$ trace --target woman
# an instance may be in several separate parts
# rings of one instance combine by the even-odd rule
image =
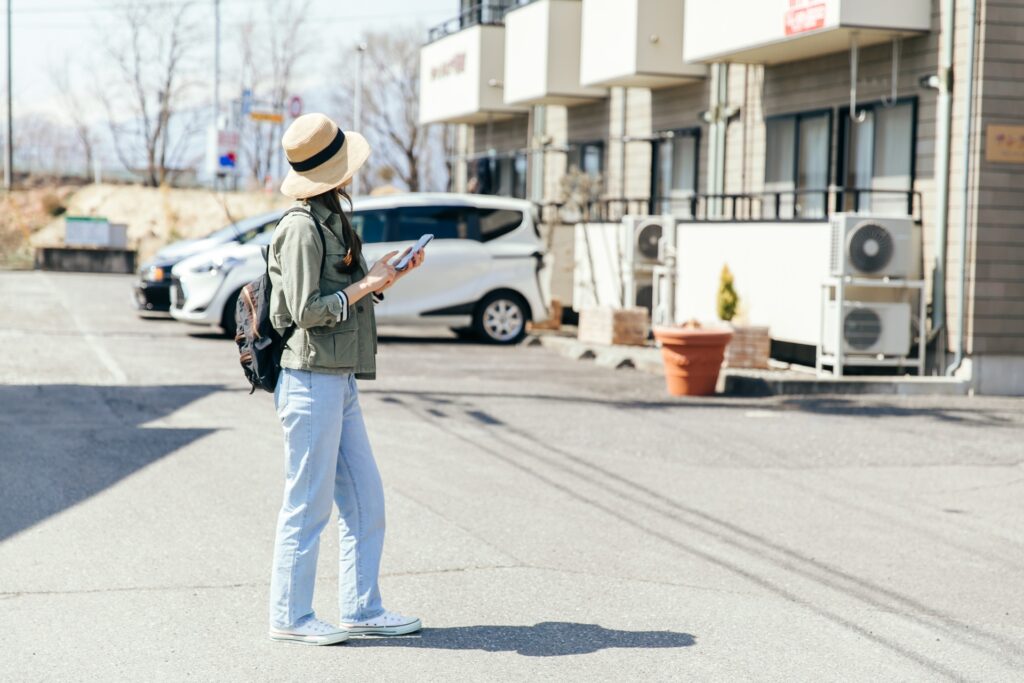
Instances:
[[[359,406],[356,379],[375,378],[376,327],[372,304],[384,297],[382,292],[423,263],[422,251],[402,273],[388,263],[398,252],[392,251],[368,269],[361,253],[361,244],[342,208],[343,188],[369,156],[370,147],[359,133],[341,131],[335,123],[321,113],[298,117],[284,134],[282,143],[292,169],[282,183],[282,193],[299,201],[322,226],[323,244],[312,216],[303,212],[291,212],[277,226],[269,255],[272,321],[279,334],[296,325],[282,356],[282,371],[275,390],[275,405],[284,430],[286,474],[284,500],[278,517],[270,595],[270,638],[319,645],[339,643],[351,635],[399,635],[420,630],[420,620],[384,610],[377,582],[384,535],[384,494]],[[320,534],[330,518],[332,499],[338,505],[340,542],[339,581],[340,624],[336,627],[314,616],[312,602]]]

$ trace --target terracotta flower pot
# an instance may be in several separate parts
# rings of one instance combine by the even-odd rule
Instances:
[[[653,334],[661,343],[668,392],[673,395],[705,396],[714,394],[719,373],[723,361],[725,348],[732,336],[732,332],[726,329],[707,329],[696,327],[654,327]]]

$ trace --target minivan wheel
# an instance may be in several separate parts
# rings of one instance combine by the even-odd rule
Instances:
[[[505,344],[514,344],[525,338],[528,316],[528,308],[524,299],[519,295],[512,292],[496,292],[487,296],[478,304],[474,317],[474,329],[481,338],[492,343]]]
[[[220,324],[226,337],[234,338],[237,333],[237,326],[236,313],[238,298],[239,300],[240,290],[228,297],[223,310]]]

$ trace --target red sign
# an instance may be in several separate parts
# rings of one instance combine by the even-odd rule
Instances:
[[[785,32],[787,36],[824,28],[826,16],[826,4],[822,2],[814,2],[814,0],[789,0],[789,7],[785,14]]]
[[[437,80],[452,74],[460,74],[465,71],[466,55],[464,52],[455,55],[440,65],[431,68],[431,80]]]
[[[302,99],[297,95],[295,95],[290,98],[288,105],[288,110],[291,117],[295,118],[299,117],[302,113],[303,104]]]

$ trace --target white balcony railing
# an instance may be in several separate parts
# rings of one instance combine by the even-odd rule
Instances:
[[[504,94],[506,103],[517,105],[554,104],[571,105],[608,96],[604,88],[583,87],[580,82],[580,52],[582,5],[581,0],[538,0],[520,5],[505,14],[506,28]]]
[[[617,86],[657,88],[695,81],[705,76],[705,66],[687,64],[682,61],[683,41],[684,3],[661,0],[583,0],[580,80],[584,86]]]
[[[456,22],[449,22],[430,31],[432,40],[420,50],[420,123],[478,123],[490,120],[498,120],[526,112],[525,108],[505,103],[502,90],[505,62],[505,27],[499,23],[500,15],[495,11],[462,17]],[[478,16],[490,18],[488,22],[474,21]]]
[[[897,36],[910,35],[930,31],[932,0],[689,0],[685,5],[683,24],[683,57],[686,62],[734,61],[738,62],[772,64],[811,58],[848,49],[854,32],[859,46],[886,42]]]

